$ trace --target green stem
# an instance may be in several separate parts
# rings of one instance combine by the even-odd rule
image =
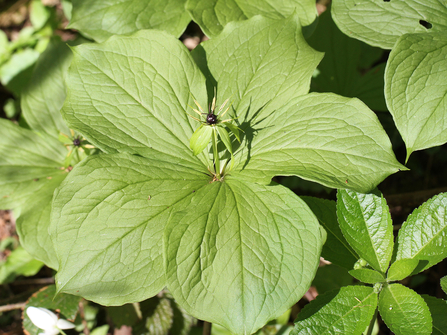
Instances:
[[[371,335],[374,328],[378,313],[378,307],[376,307],[373,317],[370,322],[369,327],[368,325],[368,330],[366,335]]]
[[[220,179],[220,164],[217,147],[217,130],[215,129],[213,129],[212,143],[213,149],[214,163],[215,167],[215,171],[217,179]]]

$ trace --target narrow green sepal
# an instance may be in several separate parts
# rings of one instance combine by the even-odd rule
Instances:
[[[230,130],[235,136],[239,143],[240,141],[241,143],[240,138],[239,131],[243,131],[240,128],[228,122],[224,122],[223,124],[230,129]]]
[[[217,130],[221,139],[225,146],[229,151],[232,156],[233,153],[232,146],[230,137],[228,133],[225,129],[221,127],[217,127]]]
[[[191,138],[190,141],[190,147],[193,151],[194,156],[198,155],[200,153],[206,148],[209,143],[211,139],[212,133],[212,128],[208,126],[201,125],[194,133]]]

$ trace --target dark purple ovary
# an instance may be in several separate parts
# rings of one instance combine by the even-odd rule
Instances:
[[[209,125],[216,124],[217,122],[217,116],[212,113],[208,113],[210,114],[207,114],[206,121]]]

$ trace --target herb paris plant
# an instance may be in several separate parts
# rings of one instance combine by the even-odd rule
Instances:
[[[177,39],[161,31],[141,31],[131,36],[115,36],[101,44],[87,44],[73,49],[74,57],[67,80],[68,93],[63,112],[68,124],[108,154],[88,158],[76,166],[55,194],[50,231],[59,262],[59,270],[56,279],[59,291],[80,295],[102,304],[115,305],[142,300],[156,294],[166,286],[180,305],[189,313],[199,318],[220,324],[237,334],[249,334],[283,313],[305,293],[315,273],[325,235],[308,206],[287,188],[270,182],[274,175],[297,175],[329,186],[368,191],[390,174],[405,168],[396,161],[389,141],[375,115],[360,101],[329,94],[307,94],[312,73],[322,57],[304,42],[297,16],[284,20],[272,20],[261,17],[227,25],[222,34],[190,53]],[[223,101],[234,93],[233,112],[242,131],[240,145],[234,136],[230,137],[234,155],[228,155],[227,144],[217,146],[218,160],[231,160],[233,169],[216,182],[208,169],[216,151],[203,150],[195,156],[189,145],[198,123],[186,114],[194,99],[205,106],[215,87],[218,101]]]

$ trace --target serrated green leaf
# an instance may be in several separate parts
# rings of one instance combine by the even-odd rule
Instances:
[[[320,15],[317,28],[310,38],[307,40],[310,46],[317,50],[325,53],[324,57],[318,67],[318,73],[314,75],[311,85],[311,90],[317,92],[333,92],[348,97],[357,97],[374,110],[387,111],[384,95],[384,65],[380,65],[371,69],[371,64],[379,60],[383,52],[383,50],[369,46],[362,42],[347,36],[338,29],[331,17],[330,10],[327,10]]]
[[[151,156],[153,148],[165,155],[175,157],[185,165],[207,172],[206,165],[208,161],[204,154],[200,155],[202,164],[189,148],[189,140],[199,123],[187,116],[188,105],[194,105],[192,95],[199,101],[206,101],[205,79],[190,56],[189,52],[183,44],[171,35],[159,31],[145,30],[130,36],[116,36],[101,44],[86,44],[74,48],[74,58],[69,71],[67,98],[62,111],[70,127],[77,130],[96,146],[109,153],[122,152],[134,153],[143,156]]]
[[[371,284],[379,283],[385,281],[385,277],[380,273],[374,270],[366,268],[361,268],[363,269],[358,269],[350,270],[349,273],[351,275],[355,278],[364,283]]]
[[[346,239],[354,250],[376,270],[385,274],[392,256],[393,248],[393,228],[390,213],[386,201],[381,194],[379,195],[373,193],[367,194],[363,194],[352,191],[344,190],[337,191],[337,215],[341,230]]]
[[[441,287],[445,294],[446,293],[447,295],[447,276],[445,276],[440,279],[440,283]]]
[[[419,263],[418,260],[414,259],[400,259],[391,264],[387,274],[387,280],[390,281],[395,281],[402,280],[410,275]]]
[[[114,34],[129,34],[144,29],[155,29],[164,30],[169,33],[178,37],[182,34],[191,19],[189,15],[184,8],[186,0],[154,0],[150,1],[140,0],[73,0],[72,16],[70,21],[69,28],[73,28],[78,30],[82,33],[98,42],[102,42]]]
[[[201,125],[193,134],[191,137],[190,142],[190,148],[192,149],[195,156],[199,154],[210,144],[212,136],[213,136],[213,128],[209,126],[207,126]]]
[[[67,174],[62,168],[67,149],[57,140],[49,136],[39,135],[29,130],[22,128],[8,120],[0,119],[0,127],[2,131],[0,138],[0,208],[5,209],[17,208],[49,183],[52,183],[51,179]]]
[[[241,175],[266,182],[276,175],[296,175],[304,179],[314,181],[329,187],[354,189],[360,192],[368,192],[390,174],[406,168],[398,163],[392,151],[391,144],[376,115],[357,99],[351,99],[327,93],[323,94],[313,93],[293,100],[286,106],[277,110],[263,122],[246,132],[247,136],[256,132],[252,142],[252,150],[247,151],[249,160],[241,166],[236,167]]]
[[[20,246],[12,251],[4,263],[0,264],[0,284],[5,284],[11,282],[13,282],[15,278],[22,275],[25,276],[32,276],[36,274],[42,267],[43,263],[33,258],[26,250]]]
[[[397,1],[373,0],[334,0],[332,3],[332,13],[334,20],[339,28],[347,35],[361,40],[371,45],[387,49],[391,49],[399,37],[406,33],[415,33],[431,31],[445,31],[447,28],[447,7],[444,2],[436,0],[424,0],[423,2],[416,0]]]
[[[337,220],[336,209],[336,205],[335,201],[326,200],[324,199],[304,196],[300,198],[304,200],[316,216],[319,222],[324,228],[327,234],[327,238],[322,251],[321,256],[332,263],[336,264],[350,270],[359,257],[346,240],[341,231]]]
[[[381,317],[387,326],[397,335],[417,334],[420,335],[431,334],[432,330],[432,319],[428,308],[422,297],[412,290],[400,284],[391,284],[385,286],[380,293],[378,306]]]
[[[403,35],[397,42],[391,53],[387,64],[385,78],[385,93],[388,106],[397,127],[407,147],[407,160],[414,151],[441,145],[447,142],[447,83],[446,79],[447,73],[447,40],[446,31],[437,33],[413,34]],[[446,14],[447,19],[447,6]]]
[[[205,1],[201,0],[188,0],[186,4],[186,8],[195,22],[197,23],[208,37],[214,37],[219,34],[228,23],[232,21],[236,21],[245,20],[256,15],[262,15],[265,17],[277,19],[287,18],[295,12],[298,14],[302,25],[307,26],[314,22],[317,16],[314,0],[278,0],[274,1],[268,0],[231,0],[227,1],[209,0]]]
[[[56,294],[56,288],[54,284],[41,289],[30,297],[27,302],[24,311],[28,307],[42,307],[53,311],[60,310],[60,316],[71,321],[74,321],[78,310],[78,305],[81,299],[81,298],[73,295],[65,294]],[[31,335],[37,335],[43,331],[36,327],[31,321],[25,311],[23,314],[23,328]]]
[[[33,130],[46,133],[53,136],[58,136],[60,132],[69,135],[69,130],[60,113],[64,101],[66,96],[64,81],[64,77],[72,58],[72,54],[66,44],[58,39],[53,39],[44,53],[39,57],[28,85],[24,89],[21,96],[21,104],[23,115],[27,123]]]
[[[195,204],[194,210],[175,212],[166,227],[164,240],[168,288],[176,300],[190,315],[224,326],[235,334],[251,334],[270,320],[280,316],[304,294],[310,285],[319,263],[319,254],[324,241],[316,218],[306,205],[289,190],[280,185],[266,186],[241,181],[228,177],[224,183],[214,182],[198,190],[191,201]]]
[[[240,139],[239,128],[233,124],[229,122],[224,122],[223,124],[230,129],[230,130],[235,136],[239,143],[241,141]]]
[[[377,295],[372,288],[363,286],[347,286],[337,290],[331,291],[323,295],[319,295],[298,314],[298,318],[295,321],[295,327],[289,335],[313,335],[336,334],[336,333],[358,335],[362,334],[365,329],[368,325],[373,315],[377,305]]]
[[[447,335],[447,317],[446,319],[447,311],[447,303],[445,300],[436,298],[428,295],[422,295],[422,297],[429,308],[433,323],[433,330],[432,335]]]
[[[210,177],[200,172],[166,161],[123,154],[91,156],[75,166],[63,183],[60,189],[56,190],[52,208],[50,232],[59,261],[59,270],[56,277],[56,283],[59,291],[79,295],[104,305],[119,305],[130,302],[141,301],[158,293],[165,285],[162,242],[163,231],[171,211],[190,199],[195,192],[209,183]]]
[[[17,231],[20,238],[21,245],[35,258],[43,262],[48,266],[57,270],[58,263],[52,242],[48,233],[50,222],[51,205],[54,191],[61,183],[65,179],[66,175],[57,176],[53,178],[40,189],[37,194],[28,198],[16,222]]]
[[[427,201],[409,215],[406,222],[404,223],[399,231],[397,242],[397,249],[396,260],[405,259],[415,259],[419,260],[419,264],[416,269],[415,273],[422,271],[436,264],[447,257],[447,193],[441,193]]]

